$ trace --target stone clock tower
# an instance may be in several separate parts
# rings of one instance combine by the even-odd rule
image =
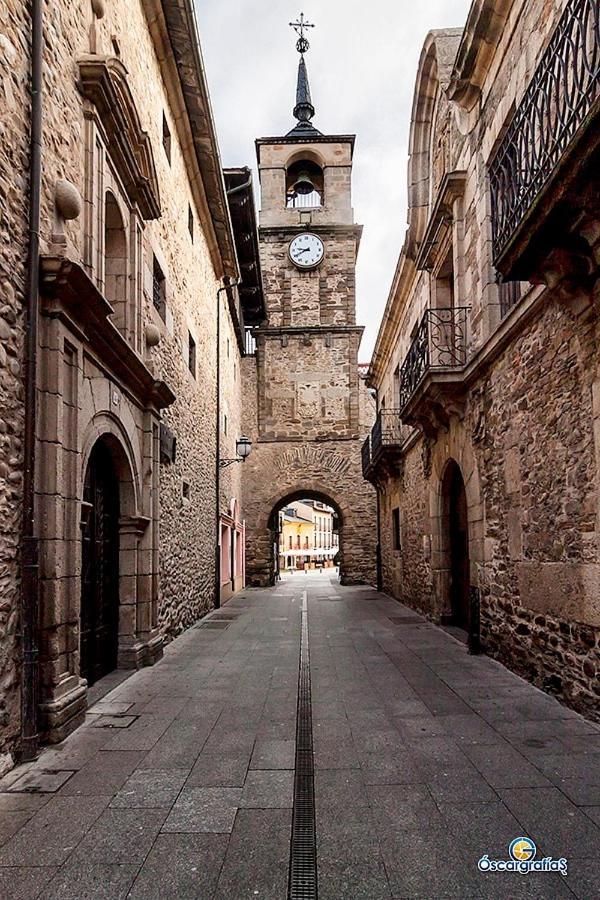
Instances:
[[[374,405],[358,372],[358,350],[363,329],[355,323],[355,268],[362,228],[354,222],[350,188],[355,135],[323,135],[311,122],[314,115],[304,54],[308,47],[302,19],[298,24],[300,61],[294,115],[298,123],[284,136],[260,138],[256,142],[261,191],[260,254],[268,318],[256,332],[256,356],[245,359],[246,427],[253,440],[253,452],[244,467],[244,506],[247,511],[247,568],[249,583],[268,584],[274,577],[278,509],[293,499],[313,496],[335,507],[339,519],[342,579],[347,583],[375,583],[376,499],[374,489],[362,479],[360,448],[373,423]]]

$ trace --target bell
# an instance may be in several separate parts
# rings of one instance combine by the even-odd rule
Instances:
[[[303,169],[299,173],[293,189],[296,194],[307,195],[315,191],[315,186],[308,171]]]

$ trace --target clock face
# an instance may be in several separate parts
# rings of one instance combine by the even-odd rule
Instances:
[[[322,241],[317,235],[307,232],[297,236],[290,242],[289,249],[289,257],[298,268],[305,269],[315,268],[322,260],[324,255],[324,246]]]

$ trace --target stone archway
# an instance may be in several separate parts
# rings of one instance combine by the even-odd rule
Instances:
[[[339,540],[339,548],[338,552],[340,580],[344,581],[343,546],[343,532],[344,516],[337,502],[333,500],[329,494],[319,491],[298,489],[281,497],[273,507],[268,520],[268,526],[270,533],[270,543],[273,550],[271,557],[271,563],[269,579],[269,584],[273,585],[277,579],[278,571],[278,560],[280,555],[285,552],[285,548],[280,547],[279,522],[279,512],[283,509],[296,501],[306,500],[317,501],[334,510],[335,529]]]
[[[341,525],[340,544],[343,548],[341,575],[343,584],[375,584],[375,531],[371,524],[375,501],[374,494],[356,490],[355,485],[363,483],[358,460],[355,467],[339,455],[321,448],[303,447],[286,450],[282,455],[273,449],[264,452],[265,459],[259,460],[260,471],[270,471],[270,479],[263,477],[253,480],[253,490],[245,497],[247,549],[247,581],[249,585],[264,587],[273,583],[273,511],[292,499],[313,498],[321,500],[336,511]],[[245,465],[250,472],[258,465],[253,453]]]

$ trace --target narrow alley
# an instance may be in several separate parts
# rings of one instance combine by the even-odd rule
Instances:
[[[298,682],[303,604],[307,609],[311,691],[318,897],[327,898],[590,898],[599,896],[600,822],[600,729],[485,656],[473,657],[455,637],[369,587],[341,587],[333,575],[314,572],[288,576],[273,589],[247,589],[172,643],[157,666],[131,674],[119,671],[97,686],[116,685],[90,707],[85,725],[58,746],[44,750],[37,762],[14,770],[0,783],[0,895],[5,898],[192,898],[228,900],[287,897],[295,779]],[[567,858],[569,872],[478,872],[480,858],[507,860],[510,843],[526,835],[537,845],[537,857]]]

